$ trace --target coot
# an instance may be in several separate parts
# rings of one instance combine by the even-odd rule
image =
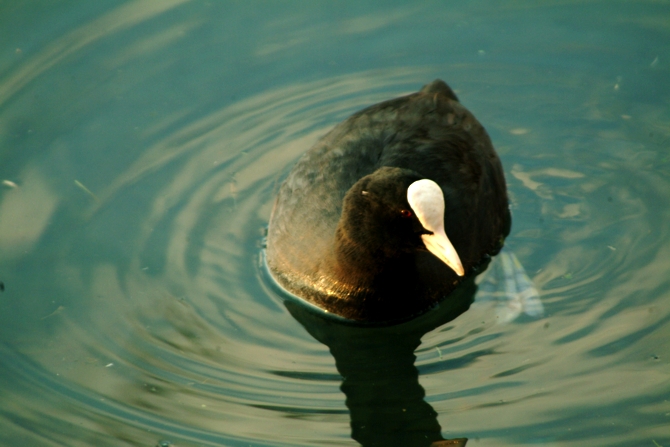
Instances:
[[[406,320],[424,312],[446,299],[464,278],[470,278],[479,273],[502,247],[511,225],[504,175],[500,161],[484,128],[460,102],[450,87],[441,80],[435,80],[416,93],[376,104],[356,113],[333,129],[303,155],[280,188],[269,222],[266,255],[267,265],[275,280],[292,294],[328,312],[349,320],[378,323]]]

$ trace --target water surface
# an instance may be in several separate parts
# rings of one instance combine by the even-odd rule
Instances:
[[[25,2],[0,5],[0,279],[0,444],[10,446],[269,446],[358,445],[353,438],[370,445],[393,432],[382,424],[371,433],[354,424],[385,408],[398,408],[427,440],[469,438],[468,445],[670,446],[670,228],[670,3],[659,1],[470,2],[464,5],[439,2],[364,4],[357,2],[280,4],[272,2],[173,1]],[[445,79],[489,131],[505,167],[515,223],[506,245],[520,260],[539,291],[545,314],[540,317],[523,314],[503,325],[500,293],[480,293],[471,309],[451,322],[434,315],[407,327],[364,333],[320,324],[284,302],[263,279],[260,257],[263,233],[277,187],[301,153],[338,122],[367,105],[416,90],[437,77]],[[354,387],[372,379],[386,360],[386,376],[397,395],[383,388],[374,400]]]

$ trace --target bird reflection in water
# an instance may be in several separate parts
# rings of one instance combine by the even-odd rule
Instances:
[[[341,388],[346,397],[346,404],[350,412],[352,437],[363,446],[404,446],[431,447],[466,446],[467,438],[444,439],[436,411],[424,400],[425,392],[419,382],[419,373],[414,363],[416,359],[415,352],[425,334],[453,320],[468,309],[477,295],[477,301],[494,301],[499,322],[507,323],[522,316],[537,318],[543,316],[543,307],[537,290],[514,254],[506,249],[489,265],[483,265],[482,270],[489,268],[478,278],[479,290],[474,276],[468,278],[436,308],[413,320],[390,326],[357,324],[333,317],[295,298],[285,299],[285,305],[293,317],[317,340],[327,346],[335,359],[337,370],[343,378]]]
[[[477,287],[472,276],[436,308],[421,316],[408,322],[391,326],[373,326],[347,323],[318,313],[299,302],[292,300],[285,301],[286,307],[293,316],[314,338],[328,347],[335,359],[337,370],[343,378],[341,388],[346,397],[346,404],[350,412],[352,437],[363,446],[413,446],[422,447],[465,446],[467,438],[444,439],[436,411],[424,400],[425,392],[419,382],[419,372],[414,364],[416,357],[414,352],[421,342],[421,338],[428,332],[452,320],[467,310],[473,301]]]

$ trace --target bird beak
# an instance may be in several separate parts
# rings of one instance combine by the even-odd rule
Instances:
[[[447,236],[443,229],[440,231],[434,231],[433,234],[423,234],[421,237],[427,249],[434,255],[448,266],[459,276],[464,276],[464,270],[459,256]]]
[[[422,226],[433,234],[422,234],[422,239],[427,249],[448,266],[459,276],[464,276],[464,270],[461,260],[452,244],[448,238],[444,229],[444,197],[441,189],[438,184],[429,179],[422,179],[412,183],[408,188],[407,199]]]

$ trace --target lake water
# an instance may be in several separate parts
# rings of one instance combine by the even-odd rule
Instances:
[[[666,1],[351,2],[75,1],[0,2],[0,236],[0,446],[274,446],[447,445],[441,439],[468,438],[468,446],[670,446],[670,3]],[[506,249],[517,256],[540,293],[545,314],[501,322],[502,294],[480,294],[469,311],[447,323],[434,316],[393,328],[351,328],[325,322],[284,301],[264,279],[260,257],[263,235],[277,187],[301,153],[338,122],[362,107],[416,90],[437,77],[447,81],[488,130],[505,166],[514,221]]]

